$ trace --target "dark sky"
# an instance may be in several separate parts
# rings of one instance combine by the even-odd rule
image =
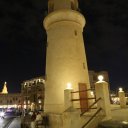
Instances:
[[[8,85],[9,92],[15,92],[20,91],[20,85],[22,81],[45,74],[45,56],[46,34],[42,23],[47,11],[47,0],[0,0],[0,60],[0,89],[2,88],[4,81],[7,81]],[[128,4],[127,0],[79,0],[79,5],[81,12],[85,17],[87,22],[86,26],[84,29],[84,37],[87,57],[88,63],[88,67],[90,70],[94,70],[98,71],[103,70],[107,70],[109,74],[111,88],[113,89],[119,86],[123,86],[126,88],[128,84],[128,22]]]

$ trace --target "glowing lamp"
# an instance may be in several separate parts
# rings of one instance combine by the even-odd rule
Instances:
[[[91,96],[94,96],[94,92],[92,91],[90,92]]]
[[[28,104],[30,104],[30,101],[28,99]]]
[[[128,122],[126,121],[122,121],[123,124],[128,124]]]
[[[15,104],[14,107],[17,108],[17,104]]]
[[[98,78],[99,82],[102,82],[104,78],[102,75],[99,75]]]
[[[24,105],[24,109],[26,109],[26,105]]]
[[[123,90],[124,89],[120,87],[119,90],[119,92],[122,92]]]
[[[72,89],[72,84],[71,83],[67,83],[67,88],[65,89]]]
[[[41,100],[38,100],[38,103],[41,103]]]

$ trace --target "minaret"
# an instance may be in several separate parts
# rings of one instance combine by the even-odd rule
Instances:
[[[67,83],[71,83],[74,91],[78,91],[78,84],[81,83],[85,83],[87,86],[87,88],[90,88],[89,81],[87,64],[84,45],[83,37],[82,32],[83,32],[83,28],[85,25],[85,19],[83,15],[79,12],[77,11],[78,9],[78,1],[76,0],[49,0],[48,3],[48,14],[44,20],[44,26],[46,30],[47,34],[47,43],[46,64],[46,80],[45,93],[44,110],[45,112],[62,113],[64,110],[64,90],[66,89]]]
[[[2,94],[8,94],[7,87],[7,81],[6,83],[5,81],[4,86],[2,90]]]

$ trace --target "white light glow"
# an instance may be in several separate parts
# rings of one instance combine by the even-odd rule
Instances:
[[[94,96],[94,92],[92,91],[90,92],[91,96]]]
[[[17,105],[15,103],[14,107],[17,108]]]
[[[2,112],[4,111],[0,112],[0,116],[3,117],[4,116],[4,112]]]
[[[66,89],[72,89],[72,84],[71,83],[67,83],[67,85]]]
[[[128,121],[122,121],[123,124],[128,124]]]
[[[122,92],[123,90],[124,89],[120,87],[119,90],[119,92]]]
[[[41,100],[39,100],[38,103],[41,103]]]
[[[101,74],[100,76],[99,74],[98,79],[100,82],[103,81],[104,78]]]
[[[30,104],[30,101],[28,99],[28,104]]]
[[[24,105],[24,109],[26,109],[26,105]]]

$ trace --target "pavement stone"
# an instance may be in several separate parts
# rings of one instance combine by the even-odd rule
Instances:
[[[21,128],[21,118],[19,117],[15,118],[13,119],[15,120],[13,120],[8,128]]]

